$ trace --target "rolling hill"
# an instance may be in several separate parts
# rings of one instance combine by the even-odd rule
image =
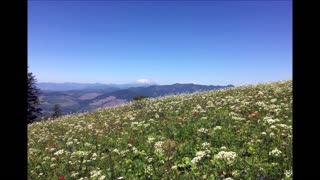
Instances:
[[[67,115],[53,120],[38,122],[28,125],[28,179],[58,179],[62,177],[66,179],[224,179],[228,180],[247,179],[292,179],[292,81],[280,81],[252,86],[244,86],[219,90],[176,95],[131,102],[125,105],[97,110],[92,112]]]
[[[224,86],[211,86],[191,84],[175,84],[171,85],[154,85],[146,87],[132,87],[127,89],[123,89],[117,90],[108,88],[106,89],[90,89],[80,90],[58,91],[41,91],[40,99],[44,102],[39,106],[43,109],[43,116],[47,116],[50,115],[54,104],[59,104],[63,113],[65,114],[70,113],[75,113],[93,110],[102,107],[107,107],[114,106],[130,102],[136,96],[141,95],[151,97],[157,97],[176,94],[185,93],[192,93],[198,91],[204,91],[213,90],[230,87],[234,87],[232,85]]]

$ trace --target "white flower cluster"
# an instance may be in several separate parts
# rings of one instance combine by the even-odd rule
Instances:
[[[159,141],[155,143],[154,146],[156,152],[164,152],[163,147],[162,149],[163,142],[161,141]]]
[[[282,152],[276,148],[270,152],[269,151],[269,155],[273,156],[277,156],[276,157],[280,155]]]
[[[145,168],[145,173],[148,174],[152,174],[152,172],[153,170],[151,165],[147,166]]]
[[[222,127],[220,126],[215,126],[217,127],[214,127],[213,131],[214,129],[214,131],[222,129]]]
[[[147,156],[146,160],[147,158],[148,163],[151,163],[153,160],[153,158],[148,158]]]
[[[272,118],[267,116],[267,117],[264,118],[264,122],[265,121],[269,124],[273,124],[273,123],[281,121],[278,119],[272,119]]]
[[[79,173],[72,171],[71,176],[71,177],[75,177],[79,175]]]
[[[89,153],[85,151],[75,151],[77,152],[73,152],[71,155],[71,157],[77,156],[78,157],[83,157],[88,155]]]
[[[70,146],[74,144],[72,143],[74,142],[70,141],[65,144],[68,146]]]
[[[82,177],[78,180],[90,180],[86,177]]]
[[[207,108],[210,107],[214,107],[214,105],[212,101],[208,101],[207,104],[206,108],[207,106]]]
[[[278,100],[275,98],[273,99],[271,99],[270,102],[274,103]]]
[[[76,129],[81,129],[82,131],[82,126],[79,124],[73,126],[75,130]],[[71,127],[72,127],[72,126],[71,125]]]
[[[147,143],[152,143],[155,139],[156,138],[150,137],[148,137]]]
[[[208,134],[206,133],[208,133],[208,129],[205,128],[201,128],[197,131],[200,133]]]
[[[117,153],[115,154],[120,154],[120,151],[118,149],[115,149],[111,152]]]
[[[201,110],[203,108],[199,105],[197,105],[195,109],[197,110]]]
[[[292,127],[285,124],[277,124],[277,126],[285,129],[291,130]]]
[[[98,155],[95,153],[93,153],[91,158],[92,160],[96,160],[96,159]]]
[[[29,154],[34,154],[40,151],[38,150],[33,148],[29,148],[29,152],[28,150]],[[55,150],[54,148],[53,152]]]
[[[287,178],[288,178],[292,177],[293,171],[291,170],[286,170],[285,173],[284,173]]]
[[[269,135],[270,137],[274,137],[275,135],[272,131]]]
[[[157,119],[160,117],[158,113],[156,113],[155,116],[156,120]]]
[[[58,150],[58,151],[53,154],[55,155],[60,155],[64,153],[64,150],[62,149],[60,150]]]
[[[265,102],[260,101],[256,102],[256,105],[262,107],[266,107],[266,104],[264,103]]]
[[[239,121],[244,121],[245,119],[246,118],[235,116],[230,117],[234,120]]]
[[[120,151],[120,155],[122,156],[125,156],[130,150],[122,150],[124,151]]]
[[[204,149],[208,149],[209,148],[211,144],[207,142],[205,142],[201,144],[203,150]]]
[[[203,150],[205,151],[200,151],[196,152],[196,157],[191,160],[191,163],[195,164],[195,163],[199,162],[202,158],[206,156],[209,157],[210,157],[210,150]]]
[[[94,123],[92,123],[88,125],[88,129],[93,129],[93,127]]]
[[[201,120],[207,120],[207,117],[202,117]]]
[[[220,147],[221,150],[225,150],[228,149],[224,146]]]
[[[99,170],[94,170],[90,172],[90,178],[96,177],[100,176],[102,171],[98,169]]]
[[[226,151],[221,151],[216,155],[215,154],[214,158],[219,160],[223,160],[227,161],[228,164],[232,164],[235,159],[237,156],[237,154],[235,152],[229,151],[230,152]]]
[[[146,127],[150,126],[150,124],[145,122],[146,121],[139,121],[141,122],[133,121],[135,122],[131,122],[131,128],[133,129],[137,129],[138,127],[142,127],[142,126],[146,128]]]

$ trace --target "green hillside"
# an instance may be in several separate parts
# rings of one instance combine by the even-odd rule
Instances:
[[[64,116],[52,121],[34,123],[28,126],[28,179],[51,179],[58,180],[60,175],[67,179],[172,179],[266,179],[292,179],[292,81],[282,81],[252,86],[246,86],[199,93],[175,95],[156,99],[145,99],[114,108],[102,109],[89,113]]]

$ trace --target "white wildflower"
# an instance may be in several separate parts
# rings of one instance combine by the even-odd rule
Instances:
[[[201,159],[202,158],[197,156],[191,160],[192,161],[190,162],[194,164],[200,161]]]
[[[291,170],[286,170],[285,173],[284,173],[287,178],[288,178],[292,177],[293,171]]]
[[[220,126],[215,126],[217,127],[214,127],[213,131],[214,129],[214,131],[222,129],[222,127]]]
[[[58,151],[53,154],[55,155],[60,155],[64,153],[64,152],[63,148],[62,150],[58,150]]]
[[[145,167],[145,173],[147,174],[151,174],[153,170],[152,167],[153,166],[149,166]]]
[[[269,135],[270,137],[274,137],[275,135],[272,131]]]
[[[203,158],[206,156],[208,157],[210,154],[210,150],[206,150],[204,151],[200,151],[196,152],[196,157],[191,160],[191,164],[192,162],[193,164],[198,162]]]
[[[273,156],[278,157],[282,152],[276,148],[270,152],[269,151],[269,155]]]
[[[219,149],[224,150],[228,149],[224,146],[223,146]]]
[[[212,101],[208,101],[207,103],[207,107],[213,107],[214,105]]]
[[[152,143],[155,139],[156,138],[150,137],[148,137],[147,143]]]
[[[157,119],[160,117],[158,113],[156,113],[155,116],[156,120]]]
[[[199,104],[198,106],[197,104],[196,109],[201,110],[202,108]]]
[[[228,164],[232,164],[235,159],[237,156],[238,155],[234,152],[230,151],[230,152],[225,151],[220,151],[216,156],[215,154],[214,158],[220,160],[218,159],[222,160],[226,160]]]
[[[113,152],[119,154],[120,154],[120,151],[118,149],[114,149]]]
[[[201,120],[207,120],[207,117],[202,117]]]
[[[96,177],[101,175],[101,170],[94,170],[90,172],[90,179],[92,177]]]
[[[79,173],[73,171],[71,175],[71,177],[75,177],[79,175]]]
[[[164,152],[164,149],[163,151],[162,146],[164,142],[160,141],[159,141],[155,143],[154,146],[156,152]]]
[[[201,144],[202,148],[204,149],[209,148],[211,144],[207,142],[205,142]]]
[[[50,158],[51,157],[47,156],[42,159],[45,161],[50,160]]]
[[[198,132],[206,134],[208,133],[208,129],[204,128],[200,128],[198,131]]]

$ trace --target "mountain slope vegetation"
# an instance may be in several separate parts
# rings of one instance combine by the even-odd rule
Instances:
[[[82,112],[89,111],[102,107],[108,107],[123,104],[133,100],[134,97],[139,96],[157,97],[182,93],[192,93],[198,91],[206,91],[224,88],[227,87],[232,87],[232,85],[226,86],[221,86],[189,84],[175,84],[171,85],[156,85],[145,87],[131,87],[127,89],[114,90],[106,89],[94,89],[62,91],[41,91],[41,98],[43,101],[40,106],[43,110],[43,116],[49,116],[52,112],[53,107],[55,104],[59,104],[63,113],[65,114],[72,113],[78,113]]]
[[[93,112],[62,116],[54,120],[34,123],[28,126],[28,179],[58,179],[62,176],[66,179],[229,179],[292,179],[292,81],[280,81],[277,82],[217,90],[214,91],[175,95],[152,99],[144,99],[119,106],[105,109],[100,109]]]

